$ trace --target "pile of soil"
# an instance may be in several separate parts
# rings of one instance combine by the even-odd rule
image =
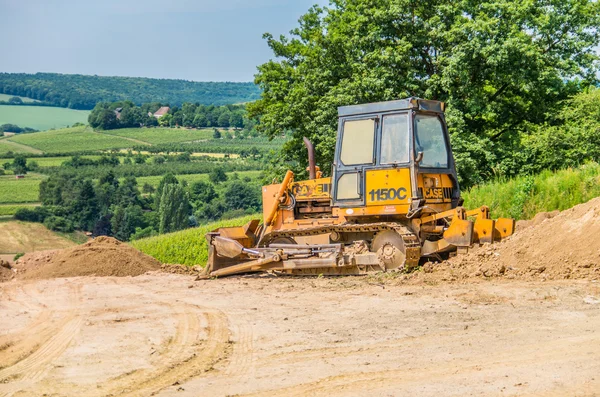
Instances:
[[[11,280],[14,276],[14,272],[9,262],[8,261],[0,260],[0,282],[3,282]]]
[[[101,236],[82,245],[46,254],[46,260],[33,257],[28,258],[24,256],[15,265],[22,278],[31,279],[42,279],[64,277],[89,276],[115,276],[120,277],[141,275],[149,271],[159,270],[161,266],[160,262],[128,245],[110,237]]]
[[[38,251],[26,253],[15,262],[14,267],[18,273],[32,270],[37,268],[50,262],[55,255],[61,251],[59,250],[46,250],[42,251]]]
[[[416,279],[446,281],[455,281],[463,279],[499,277],[530,280],[537,279],[581,279],[600,280],[600,211],[600,198],[596,198],[588,202],[558,213],[540,213],[527,224],[521,226],[515,234],[501,243],[487,245],[471,250],[467,255],[460,255],[441,263],[426,263],[421,272],[414,273],[411,278]]]

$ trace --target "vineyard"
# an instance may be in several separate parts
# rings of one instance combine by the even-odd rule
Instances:
[[[95,132],[90,127],[82,126],[76,127],[42,132],[30,134],[24,134],[18,135],[8,138],[8,140],[14,142],[29,146],[47,153],[74,153],[127,148],[132,146],[133,142],[124,138]]]
[[[39,184],[44,178],[44,176],[37,174],[31,174],[23,179],[17,179],[12,175],[4,175],[0,176],[0,204],[30,203],[39,201]]]
[[[104,134],[117,136],[145,142],[152,145],[176,142],[187,142],[211,139],[213,135],[213,129],[205,129],[201,130],[178,128],[180,129],[168,128],[126,128],[122,129],[112,130],[104,132]]]
[[[221,227],[240,226],[260,216],[254,215],[251,215],[243,217],[229,220],[214,222],[195,228],[138,240],[131,242],[134,247],[164,263],[170,263],[190,265],[205,265],[208,257],[207,244],[204,234]]]

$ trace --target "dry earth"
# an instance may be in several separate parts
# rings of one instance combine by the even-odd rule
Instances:
[[[61,251],[27,254],[13,265],[0,266],[5,283],[0,283],[0,396],[281,396],[600,396],[600,221],[600,198],[559,213],[541,214],[504,243],[481,248],[439,264],[427,263],[422,269],[408,275],[384,273],[365,277],[327,278],[293,278],[261,276],[195,281],[194,275],[159,273],[159,262],[111,238],[98,238],[88,243]],[[183,269],[164,265],[163,271],[177,273]]]
[[[186,275],[156,273],[133,277],[80,277],[30,281],[17,279],[0,285],[0,396],[227,396],[231,395],[284,396],[326,395],[331,396],[527,396],[600,396],[600,284],[593,281],[561,281],[531,282],[498,280],[434,285],[379,284],[374,278],[303,279],[264,277],[246,277],[197,281]]]
[[[19,253],[45,250],[67,248],[75,245],[75,243],[51,231],[39,223],[12,221],[0,222],[0,254],[12,254],[13,258],[15,253]]]

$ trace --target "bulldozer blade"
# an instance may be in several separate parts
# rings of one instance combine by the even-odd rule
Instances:
[[[227,238],[219,236],[215,236],[212,240],[212,244],[216,251],[217,255],[222,256],[229,258],[234,258],[239,256],[244,252],[244,247],[238,242],[234,240]]]
[[[505,238],[513,234],[515,226],[515,220],[510,218],[498,218],[495,222],[494,232],[493,237],[494,241],[500,241]]]
[[[491,219],[486,219],[476,218],[473,229],[473,243],[476,244],[492,243],[494,238],[494,233],[495,221]]]
[[[450,226],[446,230],[443,235],[444,239],[450,244],[459,247],[471,247],[473,243],[473,232],[474,226],[473,221],[460,219],[453,217]]]
[[[210,275],[212,277],[218,277],[251,272],[259,271],[263,270],[267,270],[266,267],[270,265],[274,262],[279,262],[281,258],[277,255],[273,255],[268,257],[258,259],[227,267],[217,270],[211,272]]]
[[[453,250],[456,248],[454,245],[450,244],[444,238],[439,240],[435,241],[426,240],[423,245],[421,249],[421,256],[428,256],[433,254],[440,253]]]

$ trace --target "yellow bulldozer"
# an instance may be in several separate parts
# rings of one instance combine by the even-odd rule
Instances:
[[[504,218],[492,220],[487,206],[472,210],[463,209],[455,165],[444,115],[444,102],[414,98],[338,107],[338,126],[335,156],[330,177],[323,177],[314,159],[314,150],[309,140],[303,138],[308,151],[309,180],[295,181],[293,171],[288,171],[281,183],[262,187],[263,220],[253,220],[241,227],[220,228],[206,235],[209,248],[209,258],[206,270],[207,275],[215,277],[249,272],[270,271],[302,275],[332,275],[361,274],[372,271],[409,270],[417,266],[422,258],[443,259],[456,252],[464,252],[475,245],[500,241],[514,232],[514,220]]]

